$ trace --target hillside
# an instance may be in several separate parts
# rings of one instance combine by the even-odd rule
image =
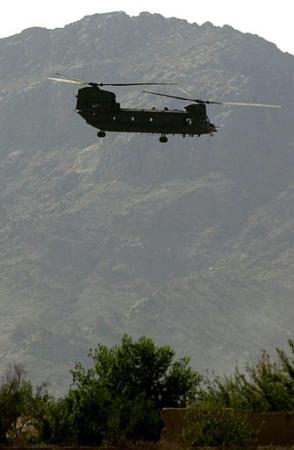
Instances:
[[[125,332],[134,336],[145,334],[174,347],[179,353],[191,355],[194,368],[230,372],[236,362],[250,361],[264,348],[269,350],[284,345],[293,332],[294,255],[293,251],[294,149],[293,109],[294,101],[294,57],[279,51],[276,46],[256,36],[241,33],[228,26],[220,28],[208,23],[201,26],[146,13],[134,18],[119,12],[87,17],[62,29],[51,30],[33,28],[0,41],[0,253],[0,368],[16,360],[24,363],[35,381],[49,380],[54,390],[62,390],[70,381],[69,369],[76,360],[85,360],[88,349],[99,342],[114,344]],[[108,134],[104,141],[74,112],[76,87],[49,82],[46,78],[62,71],[80,79],[108,82],[155,81],[178,81],[192,96],[226,101],[248,101],[281,104],[283,110],[272,110],[210,106],[207,114],[220,129],[214,137],[186,138],[171,137],[166,145],[160,144],[156,135]],[[182,108],[185,102],[148,96],[135,87],[115,89],[120,104],[129,107],[164,106]]]

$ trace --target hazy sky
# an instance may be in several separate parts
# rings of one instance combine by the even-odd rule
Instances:
[[[172,16],[185,19],[200,24],[209,21],[216,25],[228,24],[241,31],[257,34],[274,43],[282,50],[294,54],[294,29],[293,22],[294,4],[293,0],[202,0],[190,0],[186,1],[172,0],[83,0],[42,0],[3,0],[1,5],[0,26],[0,37],[5,37],[17,33],[26,28],[34,26],[39,26],[49,28],[63,27],[64,25],[80,19],[84,16],[90,14],[122,10],[131,15],[137,15],[142,11],[156,12],[168,17]]]

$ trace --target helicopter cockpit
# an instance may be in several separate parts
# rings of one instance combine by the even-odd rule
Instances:
[[[104,112],[109,111],[113,112],[119,110],[119,103],[116,102],[116,95],[112,92],[103,90],[98,87],[94,86],[89,86],[78,90],[76,109],[79,112],[88,112],[95,111],[99,110]]]

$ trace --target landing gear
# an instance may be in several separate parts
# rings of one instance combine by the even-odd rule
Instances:
[[[164,143],[168,142],[168,139],[164,134],[160,136],[159,141],[162,143]]]
[[[105,132],[100,130],[97,134],[97,135],[99,138],[103,138],[107,135],[106,134]]]

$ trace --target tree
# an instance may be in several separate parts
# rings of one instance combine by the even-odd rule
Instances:
[[[22,440],[28,438],[32,433],[35,424],[34,415],[40,404],[43,400],[44,394],[43,395],[44,386],[37,388],[34,394],[32,384],[27,378],[23,366],[19,364],[15,364],[14,366],[10,366],[2,378],[0,389],[0,443],[4,443],[9,440],[16,444]]]
[[[75,443],[76,439],[76,435],[72,420],[72,412],[70,404],[67,397],[58,399],[55,399],[47,394],[47,397],[42,400],[44,401],[39,403],[34,413],[34,423],[39,432],[39,441],[48,444],[52,444]]]
[[[161,407],[185,406],[187,402],[195,398],[197,387],[201,379],[200,375],[189,366],[189,358],[185,357],[175,361],[175,352],[168,346],[157,346],[152,339],[143,336],[136,341],[126,335],[122,339],[121,344],[109,348],[104,345],[99,344],[97,348],[90,351],[89,355],[94,365],[87,370],[79,362],[72,371],[73,383],[70,394],[73,400],[77,419],[83,417],[83,432],[87,437],[96,435],[90,430],[86,431],[87,425],[98,421],[106,426],[104,436],[113,441],[123,439],[130,440],[147,439],[154,440],[158,439],[162,424],[160,418],[160,411]],[[84,437],[80,433],[79,438],[79,443],[85,443]],[[76,422],[77,429],[81,429],[81,424]],[[104,434],[100,428],[100,437]],[[98,443],[94,440],[86,443]]]
[[[104,437],[106,430],[106,426],[111,407],[110,395],[105,388],[94,381],[91,383],[71,389],[66,399],[71,413],[70,421],[72,428],[74,431],[73,436],[76,442],[85,445],[90,445],[94,444],[99,447]]]
[[[294,410],[294,358],[288,355],[284,350],[276,349],[278,358],[276,360],[270,357],[268,353],[263,351],[256,365],[248,365],[244,374],[237,368],[232,376],[229,377],[217,378],[211,382],[207,382],[206,389],[201,392],[201,397],[205,400],[213,400],[226,407],[258,411],[271,411]],[[290,348],[292,354],[294,354],[294,341],[288,340]]]

